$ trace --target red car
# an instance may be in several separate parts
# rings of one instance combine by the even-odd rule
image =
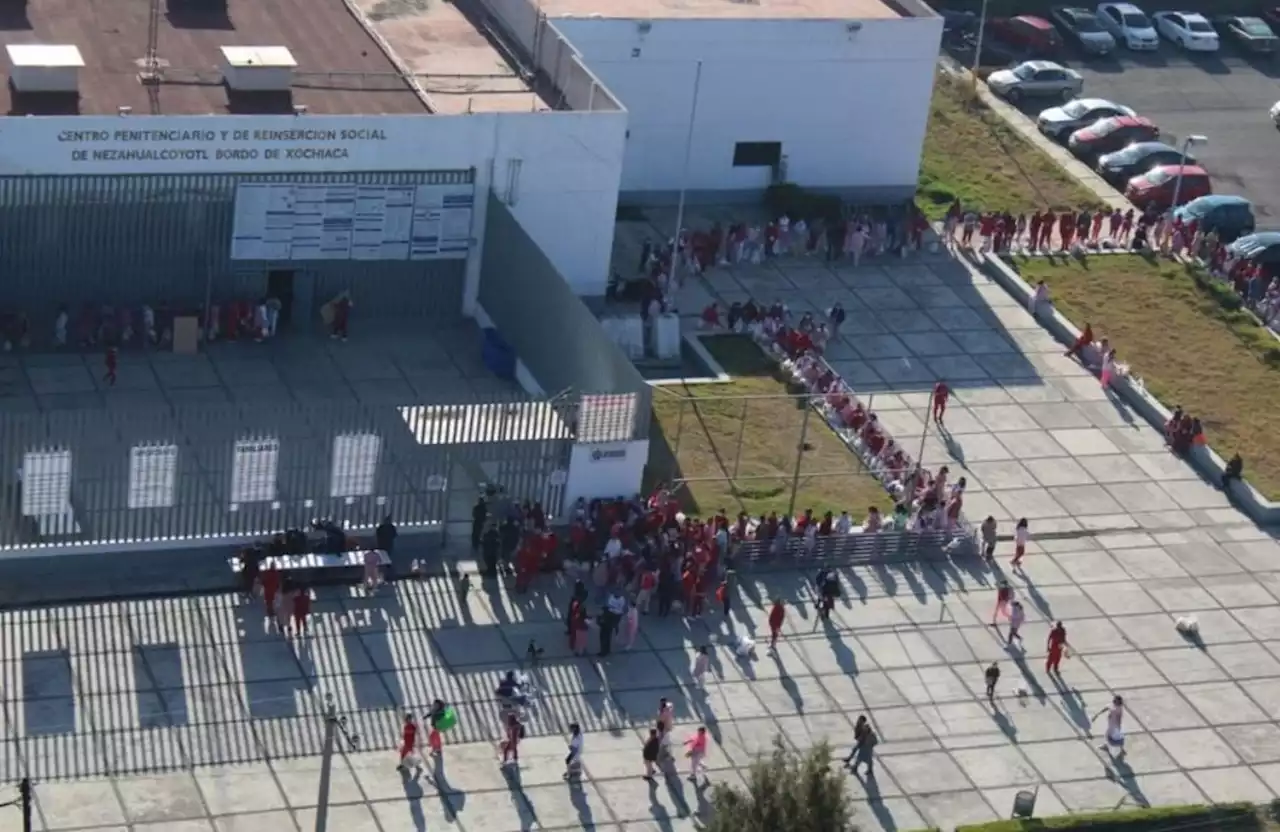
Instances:
[[[1071,152],[1079,158],[1090,162],[1103,154],[1116,151],[1136,142],[1145,142],[1158,140],[1159,130],[1151,120],[1140,116],[1117,116],[1102,119],[1071,134],[1067,144]]]
[[[1159,165],[1147,173],[1130,179],[1124,194],[1139,210],[1151,207],[1163,210],[1174,206],[1174,192],[1177,191],[1177,206],[1212,193],[1211,183],[1208,173],[1198,165]],[[1181,173],[1181,185],[1177,183]]]
[[[1062,42],[1060,35],[1048,20],[1030,15],[1022,15],[1010,18],[996,18],[989,21],[987,27],[995,38],[1030,55],[1039,56],[1052,56],[1061,52]]]

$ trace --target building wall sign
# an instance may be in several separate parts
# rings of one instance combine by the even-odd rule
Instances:
[[[483,116],[455,118],[420,115],[355,116],[341,115],[173,116],[39,116],[7,120],[0,128],[0,175],[32,175],[343,172],[468,169],[493,145],[495,122]]]
[[[103,165],[182,161],[208,164],[225,161],[258,161],[306,163],[349,160],[359,145],[385,143],[388,139],[386,131],[378,128],[326,128],[292,127],[287,129],[265,128],[173,129],[67,129],[57,132],[58,145],[67,149],[71,162]]]

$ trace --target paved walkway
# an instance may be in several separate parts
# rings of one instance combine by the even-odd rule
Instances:
[[[1029,610],[1025,651],[1008,651],[989,621],[995,576],[968,565],[848,569],[835,629],[814,631],[801,574],[775,573],[744,580],[738,627],[760,628],[767,599],[778,594],[797,602],[780,656],[745,665],[731,657],[723,622],[645,621],[636,650],[599,661],[566,657],[560,619],[567,587],[545,585],[528,598],[476,591],[464,607],[444,578],[401,584],[375,600],[342,590],[318,602],[313,638],[293,646],[263,629],[257,610],[228,595],[101,604],[0,613],[0,661],[7,743],[0,744],[0,783],[30,773],[37,781],[39,828],[63,830],[305,830],[313,827],[323,697],[330,693],[361,743],[335,765],[331,830],[689,829],[706,796],[676,778],[651,788],[639,779],[639,742],[661,695],[674,700],[683,732],[705,722],[713,732],[712,779],[733,783],[779,731],[797,746],[847,741],[858,713],[872,715],[883,741],[875,783],[851,782],[864,828],[908,829],[1006,817],[1016,790],[1039,785],[1039,814],[1129,805],[1274,798],[1280,788],[1280,545],[1227,506],[1221,495],[1163,450],[1157,434],[1112,401],[1000,289],[962,265],[937,257],[930,262],[835,271],[808,261],[717,272],[688,291],[727,299],[785,294],[794,310],[842,300],[850,314],[847,341],[833,346],[832,358],[898,433],[919,432],[928,388],[943,375],[958,389],[945,436],[925,436],[926,462],[946,461],[969,482],[967,513],[1030,518],[1034,542],[1023,575],[1009,575]],[[530,637],[548,650],[522,769],[504,775],[495,761],[496,714],[489,698],[498,675],[521,656]],[[406,782],[393,772],[399,717],[441,694],[462,713],[440,774]],[[1118,692],[1128,701],[1128,759],[1118,765],[1097,749],[1088,720]],[[1075,649],[1058,686],[1042,673],[1044,635],[1052,619],[1065,619]],[[573,720],[586,729],[586,782],[570,789],[560,781],[564,731]],[[703,692],[692,685],[687,669],[693,647],[710,642],[715,650],[714,678]],[[995,710],[982,697],[982,668],[996,660],[1004,673]],[[1203,641],[1191,644],[1174,631],[1175,616],[1197,617]],[[0,830],[17,821],[0,809]]]

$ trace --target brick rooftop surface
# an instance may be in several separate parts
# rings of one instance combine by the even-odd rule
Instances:
[[[138,77],[140,63],[147,51],[149,0],[97,0],[89,6],[77,0],[28,0],[24,3],[6,3],[0,10],[0,42],[77,45],[86,64],[80,73],[80,99],[59,95],[16,94],[8,83],[0,87],[0,110],[10,115],[115,114],[119,106],[130,106],[135,114],[194,115],[248,114],[290,112],[293,105],[305,105],[312,114],[425,114],[427,107],[403,78],[361,21],[342,0],[190,0],[162,0],[157,55],[169,65],[154,101]],[[292,94],[230,95],[221,82],[222,45],[287,46],[297,63]]]

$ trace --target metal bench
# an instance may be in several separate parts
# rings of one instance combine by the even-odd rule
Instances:
[[[346,570],[354,570],[358,576],[363,572],[367,550],[352,550],[339,553],[312,553],[289,555],[269,556],[263,559],[260,568],[265,571],[273,567],[282,573],[289,576],[326,577],[336,575],[345,575]],[[379,567],[385,569],[390,567],[391,561],[389,554],[384,550],[373,550],[378,556]],[[232,556],[228,561],[233,575],[240,575],[243,570],[243,564],[238,556]]]

